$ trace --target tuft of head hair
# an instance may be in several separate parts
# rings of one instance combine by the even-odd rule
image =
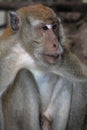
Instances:
[[[46,18],[50,18],[54,16],[55,18],[56,16],[56,15],[53,10],[48,7],[41,4],[34,4],[32,5],[26,6],[22,8],[21,8],[17,11],[23,16],[29,16],[40,19],[41,20],[45,20]]]

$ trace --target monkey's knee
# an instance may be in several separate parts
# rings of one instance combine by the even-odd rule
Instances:
[[[17,74],[18,76],[22,76],[22,75],[26,76],[30,76],[31,75],[29,71],[30,70],[28,70],[25,68],[22,69],[21,68]]]
[[[28,82],[29,79],[34,79],[34,78],[31,72],[27,69],[24,68],[20,70],[19,71],[17,74],[16,80],[17,79],[22,79],[20,80],[25,81],[25,78]]]

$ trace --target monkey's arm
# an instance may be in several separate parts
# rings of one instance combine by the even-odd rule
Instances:
[[[53,66],[55,67],[52,69],[57,71],[53,71],[57,74],[61,75],[61,80],[58,81],[57,85],[54,90],[53,94],[51,98],[51,100],[48,106],[46,111],[45,111],[43,115],[44,115],[45,118],[43,119],[47,119],[47,122],[48,120],[50,125],[50,121],[52,124],[52,119],[53,121],[55,115],[57,114],[55,108],[59,111],[60,115],[58,120],[59,124],[59,129],[60,129],[64,130],[66,127],[65,119],[66,121],[67,122],[69,110],[70,110],[71,97],[72,89],[72,85],[79,83],[80,86],[85,86],[81,84],[85,84],[86,87],[87,85],[87,76],[84,71],[83,68],[86,69],[86,67],[83,67],[83,66],[77,57],[74,55],[69,51],[68,50],[66,54],[66,51],[64,57],[63,55],[62,63],[60,67],[56,66],[58,67]],[[63,97],[64,95],[61,94],[65,94],[67,91],[67,96]],[[68,111],[64,112],[60,110],[64,110],[64,109]],[[60,105],[59,101],[61,101],[62,105]],[[58,107],[56,107],[57,105],[58,104],[59,104]],[[61,114],[63,113],[63,117]],[[68,107],[65,107],[66,105]],[[68,84],[71,83],[70,85]],[[63,101],[61,100],[64,99]],[[61,125],[62,123],[62,127]],[[76,85],[75,86],[76,88]],[[77,86],[78,88],[78,85]],[[65,106],[64,105],[65,103]]]
[[[87,72],[86,66],[85,69],[84,68],[78,57],[73,54],[67,49],[65,47],[65,51],[64,54],[61,58],[62,62],[60,66],[60,67],[56,65],[56,66],[53,67],[53,69],[54,73],[55,73],[62,76],[63,77],[70,80],[71,81],[77,81],[78,83],[78,81],[82,82],[86,82],[87,80],[87,75],[85,71],[84,70],[86,70]]]

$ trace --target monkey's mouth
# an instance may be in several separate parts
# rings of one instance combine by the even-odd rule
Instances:
[[[59,60],[60,55],[58,54],[44,54],[46,53],[42,54],[44,58],[45,61],[51,64],[56,64]]]

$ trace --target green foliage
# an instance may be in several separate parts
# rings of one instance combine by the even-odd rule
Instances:
[[[87,3],[87,0],[81,0],[85,3]]]

